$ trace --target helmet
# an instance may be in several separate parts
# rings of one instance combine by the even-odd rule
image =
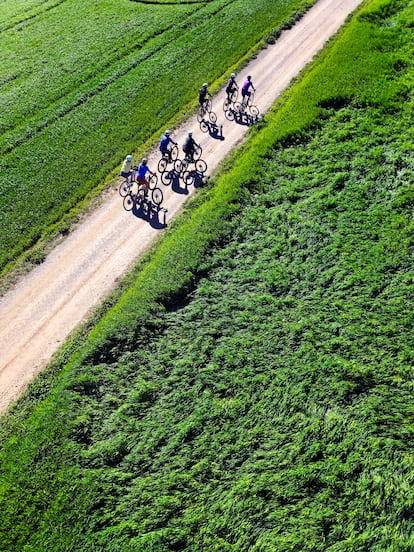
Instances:
[[[146,165],[148,161],[146,158],[143,158],[142,160],[142,164]]]
[[[192,131],[189,131],[188,134],[188,136],[192,136],[193,132],[192,134]]]
[[[236,74],[235,73],[231,73],[231,77],[234,78],[236,77]]]
[[[132,161],[132,155],[127,155],[126,158],[127,161]]]
[[[207,88],[208,87],[208,83],[204,83],[203,86],[203,88]]]
[[[166,130],[165,133],[166,136],[169,136],[171,134],[170,130]]]

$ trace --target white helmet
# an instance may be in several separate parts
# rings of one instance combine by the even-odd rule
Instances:
[[[192,131],[189,131],[188,134],[188,136],[192,136],[193,132],[192,134]]]
[[[203,86],[203,88],[207,88],[208,87],[208,83],[204,83]]]
[[[235,73],[231,73],[231,77],[234,78],[236,77],[236,74]]]
[[[169,136],[171,134],[170,130],[166,130],[165,133],[166,136]]]
[[[127,161],[132,161],[132,155],[127,155],[126,158]]]

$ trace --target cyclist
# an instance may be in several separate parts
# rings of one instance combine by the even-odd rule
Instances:
[[[204,108],[206,103],[208,99],[211,95],[208,90],[208,83],[204,83],[200,90],[199,91],[199,104],[201,108]]]
[[[183,146],[183,150],[186,155],[186,157],[190,162],[194,162],[194,156],[195,148],[199,146],[198,145],[195,141],[192,135],[192,131],[189,131]]]
[[[133,161],[132,155],[127,155],[125,159],[121,168],[120,174],[123,178],[128,179],[135,173],[132,169],[132,159]]]
[[[251,75],[248,75],[242,86],[241,92],[243,97],[242,102],[245,107],[248,103],[251,95],[250,87],[254,92],[256,90],[255,89],[251,80],[252,79]]]
[[[235,80],[236,75],[235,73],[231,73],[231,75],[227,83],[226,89],[225,90],[227,94],[227,100],[231,101],[231,97],[233,93],[233,92],[237,90],[238,86]]]
[[[148,160],[144,158],[138,167],[136,176],[136,180],[138,184],[142,184],[144,187],[145,196],[147,196],[149,188],[149,183],[147,179],[146,178],[147,173],[151,174],[149,175],[154,175],[155,173],[150,170],[147,164]]]
[[[177,141],[176,143],[171,137],[171,132],[168,130],[166,130],[161,139],[159,144],[159,148],[162,154],[162,155],[167,154],[169,162],[171,162],[171,145],[169,144],[177,145]]]

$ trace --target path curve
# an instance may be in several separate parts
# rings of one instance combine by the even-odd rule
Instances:
[[[122,200],[114,188],[100,207],[78,225],[70,235],[50,253],[44,262],[29,273],[0,299],[0,411],[4,411],[24,390],[29,382],[51,359],[54,354],[69,335],[109,293],[119,279],[154,242],[160,231],[123,209]],[[314,56],[340,27],[346,18],[362,0],[319,0],[291,30],[283,32],[276,44],[266,47],[238,76],[238,83],[249,73],[258,92],[256,102],[262,113],[268,110],[287,85]],[[181,145],[188,129],[193,130],[195,139],[203,146],[203,155],[210,174],[233,148],[242,141],[248,128],[226,120],[222,111],[223,91],[213,101],[213,108],[218,116],[217,124],[223,124],[223,140],[217,140],[201,132],[195,116],[174,132],[174,139]],[[194,193],[194,187],[190,187],[188,195],[176,193],[160,184],[164,194],[164,206],[168,209],[167,222],[178,214],[185,200]],[[155,150],[149,157],[149,165],[154,171],[160,156]]]

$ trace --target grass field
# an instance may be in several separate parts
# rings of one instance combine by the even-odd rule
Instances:
[[[0,50],[4,53],[0,67],[0,271],[42,237],[67,229],[68,219],[64,217],[92,192],[101,189],[116,172],[127,153],[140,152],[158,138],[165,125],[174,124],[194,107],[199,87],[205,81],[216,84],[250,52],[294,19],[312,3],[308,0],[257,0],[253,3],[246,0],[214,0],[209,2],[148,4],[126,0],[108,0],[101,2],[90,0],[16,2],[2,0],[0,13]]]
[[[413,360],[413,208],[414,1],[371,0],[278,104],[264,126],[256,131],[211,188],[203,191],[154,252],[137,269],[131,284],[83,340],[68,345],[65,363],[37,379],[24,399],[3,421],[0,453],[2,526],[0,537],[4,550],[201,551],[389,552],[413,550]]]

